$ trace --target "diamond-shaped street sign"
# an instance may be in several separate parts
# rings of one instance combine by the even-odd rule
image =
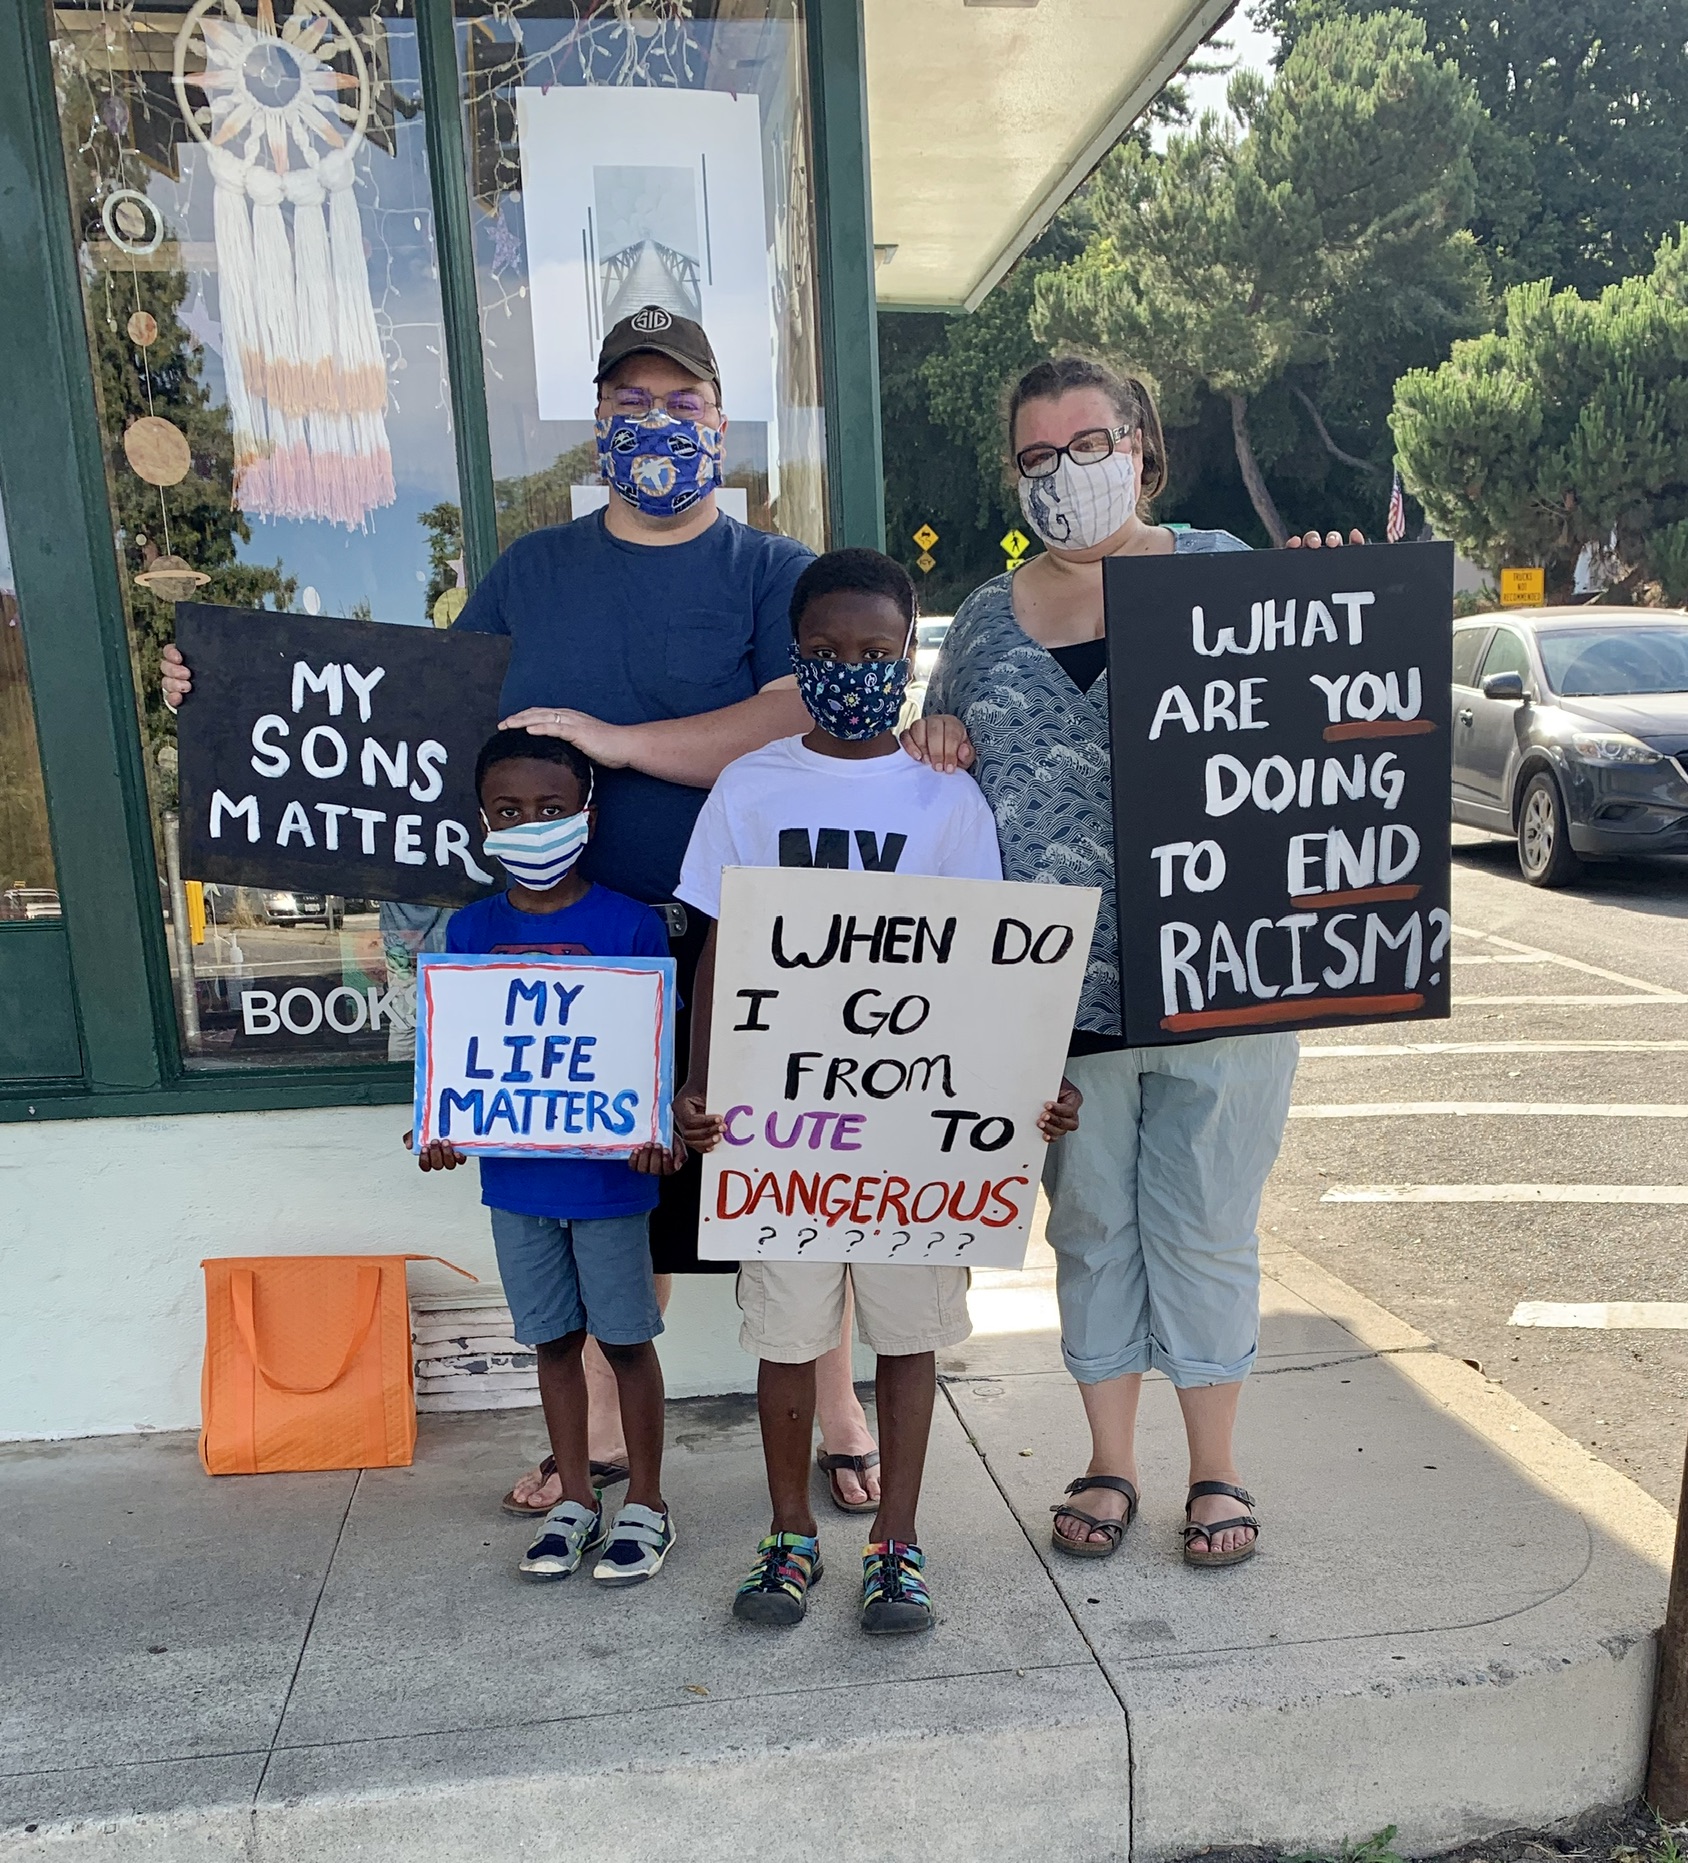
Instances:
[[[939,540],[939,536],[929,523],[924,523],[913,535],[912,540],[918,544],[923,552],[929,552],[934,544]]]
[[[935,559],[929,551],[923,550],[921,554],[917,559],[917,564],[923,573],[929,573],[935,566]]]
[[[1024,556],[1030,547],[1030,540],[1016,528],[1007,532],[1000,541],[1000,546],[1012,561]]]

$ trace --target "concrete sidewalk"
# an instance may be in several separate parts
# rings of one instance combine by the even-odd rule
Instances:
[[[870,1642],[853,1626],[859,1524],[822,1510],[829,1570],[801,1629],[761,1634],[732,1624],[727,1603],[766,1513],[754,1416],[749,1400],[695,1400],[672,1407],[669,1489],[680,1541],[660,1579],[634,1592],[522,1586],[511,1570],[525,1529],[499,1514],[496,1498],[536,1447],[536,1412],[426,1419],[411,1470],[208,1481],[186,1437],[104,1439],[1,1450],[0,1858],[530,1860],[650,1852],[705,1863],[767,1852],[834,1859],[1163,1859],[1213,1844],[1332,1844],[1392,1822],[1419,1852],[1621,1801],[1639,1791],[1671,1523],[1658,1504],[1499,1390],[1300,1256],[1269,1253],[1261,1367],[1245,1398],[1240,1454],[1267,1527],[1259,1557],[1232,1572],[1190,1571],[1178,1561],[1183,1445],[1171,1389],[1152,1380],[1143,1417],[1144,1512],[1116,1559],[1081,1563],[1048,1553],[1048,1504],[1085,1462],[1079,1400],[1059,1364],[1048,1263],[976,1278],[976,1338],[946,1360],[922,1523],[941,1623],[929,1638]]]

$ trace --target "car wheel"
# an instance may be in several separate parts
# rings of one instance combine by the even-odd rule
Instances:
[[[1519,809],[1517,839],[1518,860],[1523,877],[1532,885],[1549,888],[1567,885],[1580,874],[1583,864],[1570,845],[1566,808],[1557,781],[1548,771],[1538,771],[1527,784]]]

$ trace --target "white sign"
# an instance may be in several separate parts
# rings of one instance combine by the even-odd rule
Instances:
[[[702,1258],[900,1261],[1014,1267],[1023,1259],[1045,1153],[1037,1116],[1058,1091],[1100,897],[1097,889],[810,869],[734,868],[724,873],[714,988],[707,1104],[727,1122],[724,1139],[705,1159],[698,1248]]]
[[[557,85],[516,90],[539,417],[549,421],[594,419],[596,355],[606,332],[623,317],[650,303],[703,324],[720,365],[726,411],[743,421],[775,423],[775,319],[771,284],[759,100],[754,90],[739,92],[638,87]]]
[[[442,1139],[466,1153],[485,1156],[559,1155],[619,1159],[648,1144],[669,1144],[675,974],[673,959],[423,954],[419,960],[414,1143],[418,1149]]]

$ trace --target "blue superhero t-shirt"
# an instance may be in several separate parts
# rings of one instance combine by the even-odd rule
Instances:
[[[448,922],[446,944],[448,953],[666,957],[671,953],[663,923],[648,906],[594,884],[578,902],[556,913],[536,914],[517,910],[502,893],[457,909]],[[634,1172],[626,1161],[579,1158],[486,1158],[479,1159],[483,1204],[522,1214],[569,1219],[593,1219],[642,1214],[658,1206],[660,1180]]]

